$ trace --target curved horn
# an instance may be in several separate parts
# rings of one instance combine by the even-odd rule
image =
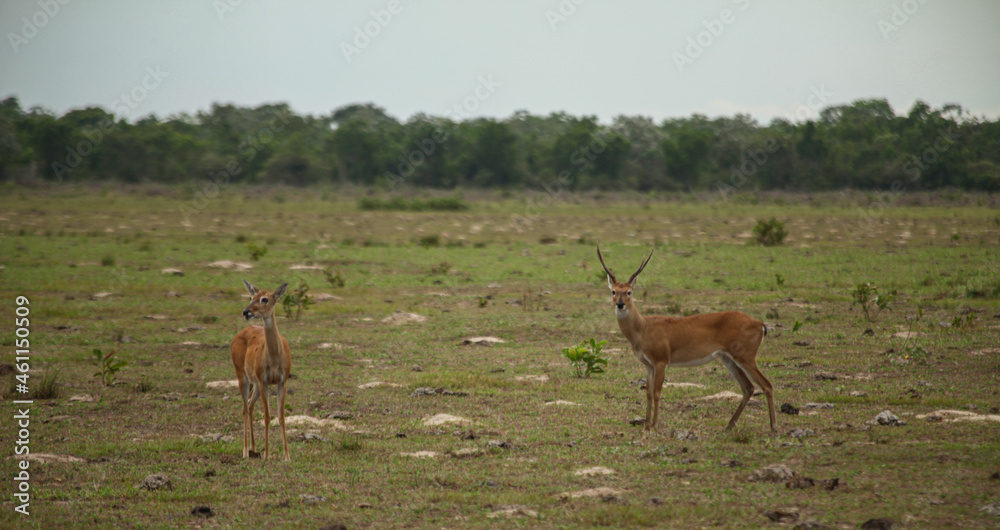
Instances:
[[[630,278],[628,282],[629,285],[633,285],[637,277],[642,271],[645,267],[649,261],[655,248],[655,246],[651,250],[649,255],[642,263],[638,269]]]
[[[598,244],[597,246],[597,253],[600,261],[607,275],[611,278],[612,282],[617,283],[617,281],[612,271],[605,264]]]

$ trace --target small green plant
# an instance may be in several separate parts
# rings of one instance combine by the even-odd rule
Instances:
[[[785,278],[781,273],[776,273],[775,276],[775,280],[778,287],[780,287],[784,285],[786,279]]]
[[[758,220],[752,231],[755,241],[759,244],[766,246],[774,246],[782,244],[787,234],[784,223],[776,220],[773,216],[770,220]]]
[[[262,246],[258,246],[251,242],[247,242],[246,246],[250,255],[250,258],[254,261],[258,261],[267,254],[267,247]]]
[[[880,293],[876,285],[870,282],[866,282],[858,285],[851,293],[853,298],[852,307],[859,304],[866,318],[870,322],[876,319],[879,314],[884,310],[891,310],[890,306],[896,294],[896,290],[886,293]]]
[[[604,368],[607,364],[607,359],[603,358],[602,352],[603,348],[607,341],[596,342],[593,338],[588,341],[586,340],[582,341],[580,345],[574,347],[562,348],[563,355],[569,360],[576,371],[577,377],[588,377],[592,374],[605,372]]]
[[[345,281],[339,272],[333,273],[329,267],[323,270],[326,281],[334,288],[343,288],[345,285]]]
[[[792,332],[796,332],[797,331],[803,326],[803,322],[796,320],[793,326],[792,331]]]
[[[127,364],[125,361],[116,360],[117,350],[112,350],[105,354],[99,349],[94,349],[92,353],[94,357],[94,363],[100,370],[94,374],[94,377],[101,377],[102,383],[106,386],[113,386],[117,376],[117,372]]]
[[[286,318],[291,318],[294,310],[294,320],[298,320],[302,311],[308,309],[308,307],[314,303],[312,299],[308,294],[309,286],[301,280],[299,285],[295,290],[288,292],[282,300],[283,308],[285,312]]]

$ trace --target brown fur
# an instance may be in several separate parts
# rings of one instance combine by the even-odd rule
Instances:
[[[768,402],[771,431],[777,431],[772,385],[756,365],[756,355],[767,331],[762,322],[741,312],[729,311],[682,317],[656,316],[642,316],[633,302],[632,293],[638,276],[649,260],[649,256],[627,282],[618,282],[604,263],[598,247],[598,256],[607,274],[620,329],[631,345],[638,359],[647,369],[647,407],[645,421],[646,430],[654,429],[658,419],[659,402],[666,367],[670,365],[691,366],[710,361],[714,357],[725,365],[742,390],[743,397],[726,429],[732,429],[753,394],[753,381],[762,389]]]
[[[267,385],[278,385],[278,414],[283,440],[283,459],[289,460],[284,414],[287,391],[286,385],[290,375],[291,357],[288,342],[278,331],[274,317],[275,306],[283,294],[287,284],[280,287],[273,293],[258,290],[248,282],[244,282],[251,295],[251,303],[244,312],[245,318],[262,318],[265,327],[249,326],[238,332],[231,343],[231,355],[238,382],[243,404],[244,433],[243,456],[249,458],[251,452],[256,452],[252,420],[254,407],[258,398],[262,397],[265,425],[265,461],[269,456],[269,436],[270,416]]]

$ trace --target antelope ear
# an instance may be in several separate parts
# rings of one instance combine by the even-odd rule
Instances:
[[[243,280],[244,285],[249,294],[252,296],[256,295],[259,291],[256,287],[247,281]]]
[[[273,296],[275,303],[279,299],[285,294],[288,284],[286,283],[280,286],[274,291]]]
[[[609,290],[614,290],[614,285],[610,275],[608,275],[607,278]]]

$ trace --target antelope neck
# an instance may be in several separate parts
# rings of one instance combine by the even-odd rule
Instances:
[[[265,342],[267,349],[267,355],[276,356],[281,353],[281,347],[280,338],[273,315],[263,318],[264,328]]]
[[[645,325],[645,320],[634,305],[626,306],[627,314],[622,318],[618,318],[619,327],[627,340],[634,346],[638,340]]]

